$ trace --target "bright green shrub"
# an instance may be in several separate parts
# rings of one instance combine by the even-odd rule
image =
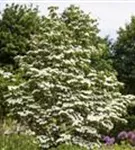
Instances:
[[[57,14],[54,7],[50,8],[50,12],[48,17],[45,17],[44,24],[42,28],[42,33],[33,38],[33,49],[27,52],[26,56],[20,56],[16,57],[16,61],[18,61],[20,68],[25,74],[24,76],[26,81],[18,86],[9,86],[8,103],[12,111],[13,115],[18,117],[22,120],[25,120],[29,126],[31,130],[35,132],[41,143],[41,147],[47,149],[50,147],[56,146],[62,143],[71,143],[90,148],[96,144],[99,144],[100,133],[102,132],[106,133],[113,128],[114,122],[125,121],[125,119],[121,116],[126,113],[126,107],[134,97],[130,95],[128,96],[124,96],[119,93],[119,88],[122,84],[118,82],[114,73],[104,69],[99,71],[94,67],[92,59],[99,60],[102,56],[106,49],[106,45],[102,43],[97,35],[97,27],[89,15],[85,15],[78,7],[71,6],[66,11],[68,15],[63,18]],[[97,43],[92,44],[94,39]],[[79,36],[75,36],[78,32]]]

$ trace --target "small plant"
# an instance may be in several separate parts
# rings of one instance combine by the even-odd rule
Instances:
[[[106,145],[110,145],[114,144],[115,140],[115,138],[113,137],[106,136],[103,138],[103,142],[104,140]]]
[[[134,148],[135,150],[135,131],[127,131],[129,132],[125,131],[121,131],[116,137],[104,136],[103,137],[104,145],[102,146],[103,150],[110,150],[108,149],[112,150],[110,149],[115,150],[121,150],[126,149],[124,150],[129,150]]]
[[[125,132],[127,131],[123,131],[119,133],[117,138],[121,141],[119,142],[124,141],[127,143],[132,144],[130,145],[135,146],[135,132],[133,131]]]

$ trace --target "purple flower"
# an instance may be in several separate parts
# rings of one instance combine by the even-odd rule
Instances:
[[[128,139],[132,139],[135,135],[135,133],[131,131],[130,130],[127,134]]]
[[[133,142],[135,142],[135,134],[134,134],[131,139],[132,139]]]
[[[123,131],[119,133],[117,137],[119,139],[124,140],[128,138],[128,135],[126,131]]]
[[[104,142],[108,142],[110,139],[110,137],[108,136],[104,136],[103,139]]]
[[[133,145],[135,145],[135,135],[134,132],[132,136],[129,140],[129,142]]]
[[[115,140],[116,139],[112,137],[112,138],[108,136],[104,136],[106,137],[103,137],[103,141],[104,141],[106,145],[110,145],[114,144]]]
[[[106,145],[110,145],[114,144],[115,140],[115,138],[111,137],[113,138],[109,138],[111,139],[107,142],[106,141]]]

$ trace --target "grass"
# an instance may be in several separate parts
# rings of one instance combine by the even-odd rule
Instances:
[[[84,148],[74,145],[69,145],[63,144],[59,146],[56,148],[52,148],[48,150],[86,150],[88,149]]]
[[[23,135],[1,135],[0,138],[0,150],[39,150],[39,148],[37,142],[36,143],[35,138],[29,136]]]
[[[22,135],[1,135],[0,138],[0,150],[41,150],[38,146],[38,144],[34,137],[30,136]],[[120,145],[116,144],[115,144],[111,146],[104,146],[103,144],[102,148],[98,149],[95,148],[94,150],[135,150],[135,147],[130,146],[132,145],[124,144],[124,143]],[[84,148],[74,145],[67,145],[63,144],[59,146],[56,148],[52,148],[48,150],[86,150],[88,149]]]
[[[132,147],[131,145],[128,145],[128,144],[122,144],[122,145],[118,145],[118,144],[116,144],[112,146],[103,146],[100,150],[135,150],[135,147]],[[98,148],[97,150],[99,150]],[[96,149],[95,149],[96,150]]]
[[[106,146],[104,145],[100,148],[96,148],[93,150],[135,150],[135,147],[132,146],[128,144],[123,143],[123,144],[120,145],[116,144],[115,144],[111,146]],[[87,149],[79,147],[80,146],[66,145],[62,144],[64,145],[59,146],[56,148],[48,149],[51,150],[87,150]]]

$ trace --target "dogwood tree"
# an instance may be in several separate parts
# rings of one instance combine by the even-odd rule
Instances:
[[[113,128],[113,123],[119,121],[125,121],[121,116],[126,113],[126,107],[130,102],[130,100],[134,98],[130,96],[122,96],[119,92],[119,87],[122,85],[117,80],[114,73],[103,69],[99,71],[92,66],[92,59],[94,58],[98,60],[106,50],[106,46],[98,39],[100,39],[97,34],[98,29],[90,15],[87,15],[78,8],[79,7],[71,6],[66,9],[62,15],[58,15],[56,11],[56,7],[51,7],[48,17],[45,17],[42,28],[42,34],[33,37],[33,49],[27,52],[26,56],[20,56],[16,57],[16,61],[19,63],[21,71],[25,72],[24,77],[26,81],[18,86],[9,86],[9,92],[7,101],[12,110],[13,114],[20,118],[21,120],[25,120],[31,129],[31,130],[35,132],[41,143],[42,147],[47,149],[52,146],[55,146],[61,143],[72,143],[82,145],[91,148],[93,143],[97,143],[101,132],[107,132]]]

